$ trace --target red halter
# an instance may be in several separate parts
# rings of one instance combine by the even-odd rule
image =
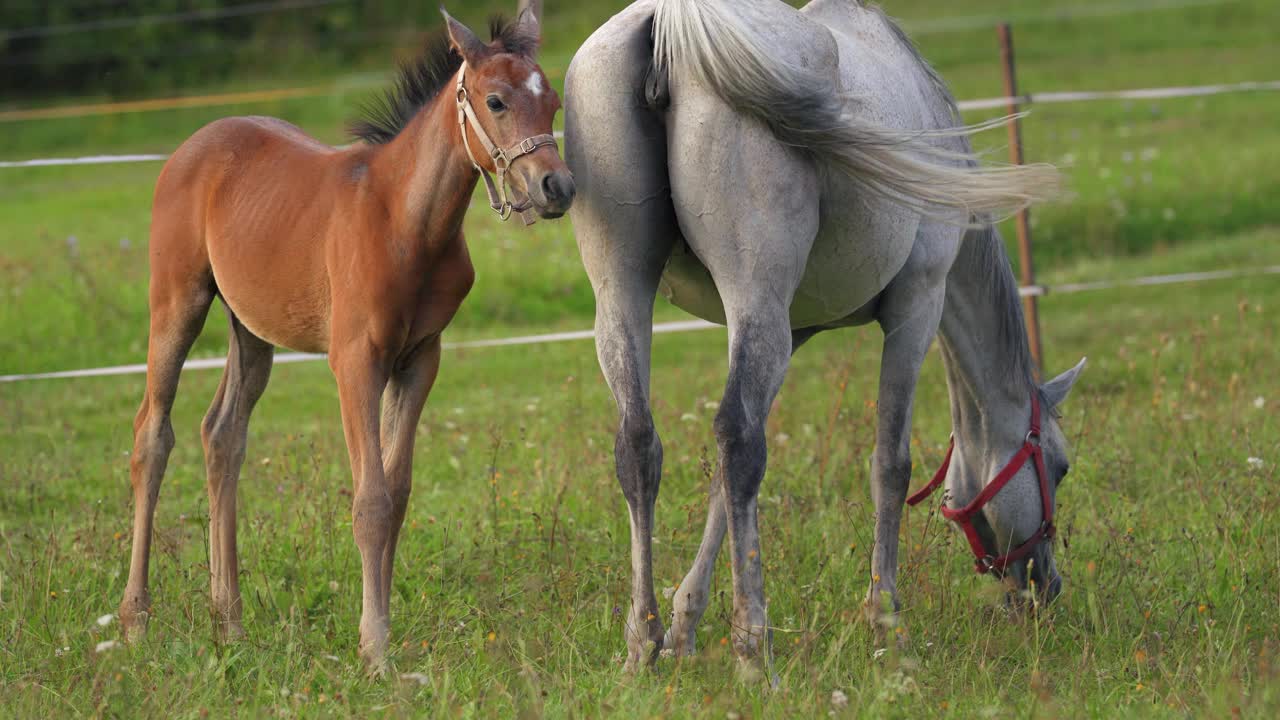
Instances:
[[[1022,448],[972,502],[959,510],[951,510],[944,502],[940,509],[944,517],[958,524],[963,531],[977,560],[975,570],[982,575],[993,570],[1000,574],[1009,565],[1026,557],[1040,541],[1054,538],[1053,511],[1040,438],[1040,403],[1034,391],[1031,396],[1031,423]],[[1040,485],[1043,521],[1035,534],[1005,555],[994,557],[985,550],[972,519],[1020,470],[1029,458],[1033,458]],[[926,498],[943,483],[950,465],[955,445],[953,436],[944,462],[929,484],[906,500],[908,505],[915,506]]]

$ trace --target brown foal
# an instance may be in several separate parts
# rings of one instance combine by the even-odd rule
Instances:
[[[373,668],[383,668],[389,633],[389,593],[397,541],[410,492],[415,429],[439,366],[442,334],[471,287],[474,275],[461,227],[480,174],[484,174],[492,203],[505,219],[513,210],[560,218],[573,201],[574,183],[550,136],[560,101],[535,61],[539,29],[532,11],[511,24],[495,23],[490,44],[446,14],[446,29],[415,64],[403,66],[396,89],[352,130],[363,142],[343,151],[323,145],[284,121],[259,116],[222,119],[196,132],[167,162],[156,185],[151,232],[150,325],[147,386],[136,420],[131,472],[135,509],[132,560],[119,617],[131,637],[144,632],[151,605],[147,577],[155,504],[174,437],[170,417],[181,367],[215,296],[221,297],[231,323],[228,365],[202,428],[210,506],[210,563],[213,612],[220,638],[243,636],[236,542],[236,493],[250,414],[268,382],[275,345],[327,354],[337,385],[354,484],[353,527],[364,573],[359,653]],[[507,181],[518,203],[506,202]]]

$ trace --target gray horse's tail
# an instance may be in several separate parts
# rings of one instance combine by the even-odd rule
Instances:
[[[933,217],[990,213],[1001,215],[1054,195],[1059,185],[1057,170],[1047,165],[1009,166],[980,166],[970,153],[946,150],[929,141],[966,136],[1006,122],[1008,118],[976,126],[917,132],[894,130],[857,117],[857,100],[843,92],[825,75],[778,58],[764,38],[740,18],[729,0],[658,0],[654,20],[654,62],[660,76],[674,73],[697,80],[735,108],[766,123],[781,142],[809,150],[813,156],[871,192]]]

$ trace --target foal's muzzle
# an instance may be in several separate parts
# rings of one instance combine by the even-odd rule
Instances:
[[[576,195],[576,187],[571,173],[566,169],[562,169],[544,173],[538,181],[529,183],[530,196],[540,216],[546,219],[560,218],[569,210]]]

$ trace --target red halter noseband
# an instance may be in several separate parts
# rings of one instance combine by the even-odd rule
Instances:
[[[1031,396],[1031,424],[1021,449],[989,484],[966,506],[957,510],[949,509],[944,501],[940,509],[944,517],[958,524],[963,531],[977,560],[975,570],[982,575],[993,570],[1000,574],[1009,565],[1026,557],[1039,542],[1054,538],[1053,511],[1040,438],[1040,402],[1034,391]],[[995,558],[985,550],[972,519],[1020,470],[1029,458],[1033,458],[1040,486],[1043,520],[1038,531],[1020,545],[1004,555]],[[955,445],[953,436],[944,462],[929,484],[906,500],[908,505],[915,506],[926,498],[943,483],[950,465]]]

